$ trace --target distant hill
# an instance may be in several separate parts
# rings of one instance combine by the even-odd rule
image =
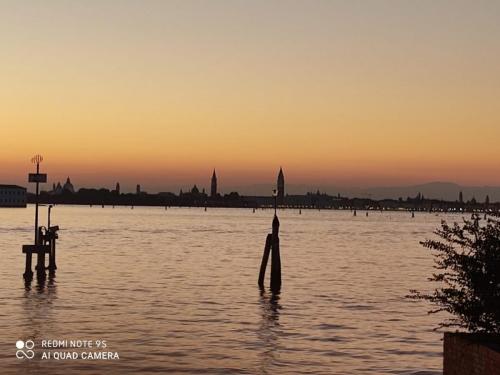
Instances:
[[[484,201],[488,194],[491,202],[496,202],[500,201],[500,187],[496,186],[464,186],[449,182],[433,182],[424,184],[405,186],[360,188],[350,187],[344,187],[309,185],[286,185],[286,194],[304,194],[308,192],[314,192],[318,190],[333,195],[341,194],[341,196],[378,199],[394,199],[410,197],[414,197],[419,193],[423,194],[425,198],[440,199],[451,201],[458,200],[459,192],[462,191],[464,200],[470,200],[473,196],[480,202]],[[254,185],[227,187],[223,188],[224,191],[237,191],[241,194],[246,195],[270,195],[275,185],[267,184],[261,184],[259,185]]]

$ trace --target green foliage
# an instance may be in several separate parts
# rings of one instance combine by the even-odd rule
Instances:
[[[491,217],[483,222],[476,214],[469,220],[464,219],[462,224],[455,223],[450,226],[443,220],[440,228],[435,231],[440,240],[427,240],[420,243],[425,247],[433,251],[435,256],[435,268],[437,272],[428,280],[439,283],[440,287],[430,293],[423,293],[414,290],[409,297],[415,299],[421,299],[429,301],[438,307],[429,313],[447,311],[454,317],[441,323],[439,327],[457,327],[464,328],[471,332],[500,333],[500,221],[496,218]]]

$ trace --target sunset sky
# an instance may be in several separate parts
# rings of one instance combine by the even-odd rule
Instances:
[[[212,169],[216,166],[222,187],[273,182],[282,164],[288,183],[351,186],[400,185],[440,180],[472,185],[500,185],[500,1],[47,1],[0,1],[0,182],[27,185],[26,176],[32,167],[29,160],[34,153],[42,153],[50,182],[71,176],[76,186],[131,186],[139,183],[149,191],[165,190],[173,186],[196,183],[207,188]]]

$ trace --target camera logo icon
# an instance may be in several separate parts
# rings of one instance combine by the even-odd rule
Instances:
[[[33,359],[35,355],[34,351],[31,349],[33,349],[35,345],[33,341],[31,340],[21,341],[23,340],[18,340],[15,345],[18,350],[16,352],[16,358],[21,359]]]

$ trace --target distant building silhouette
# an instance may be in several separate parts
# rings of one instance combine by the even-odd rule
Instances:
[[[63,187],[63,191],[73,193],[75,193],[74,187],[72,183],[71,182],[69,177],[67,177],[67,180]]]
[[[461,190],[459,193],[459,203],[464,203],[463,196],[463,194]]]
[[[120,185],[118,181],[116,184],[115,193],[118,195],[120,195]]]
[[[27,193],[26,188],[20,186],[14,185],[8,185],[0,184],[0,207],[26,207],[27,199]]]
[[[55,186],[52,192],[55,195],[59,195],[63,193],[63,189],[61,184],[59,181]]]
[[[65,193],[75,194],[75,190],[73,185],[69,177],[68,176],[66,182],[63,186],[59,181],[57,185],[53,182],[52,189],[49,193],[49,194],[54,195],[61,195]]]
[[[197,188],[196,183],[191,190],[191,193],[197,195],[200,193],[198,187]]]
[[[141,189],[140,184],[137,184],[136,189],[136,194],[139,195],[141,194]]]
[[[277,202],[278,204],[282,204],[284,203],[285,189],[285,184],[283,171],[281,167],[280,168],[277,180]]]
[[[217,196],[217,178],[216,173],[214,168],[213,174],[211,180],[211,192],[210,196],[213,198]]]

